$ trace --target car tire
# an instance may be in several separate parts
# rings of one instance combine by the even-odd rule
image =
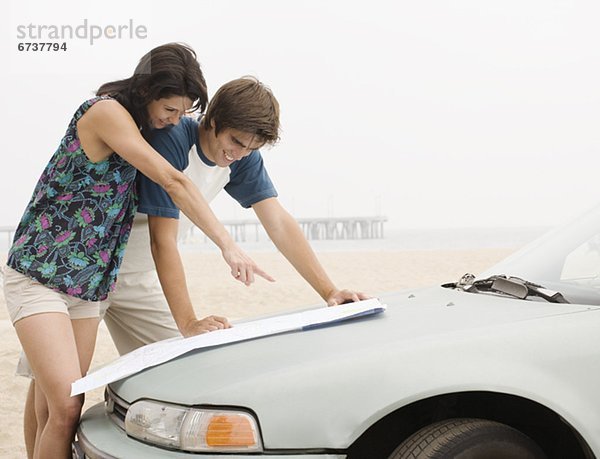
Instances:
[[[460,418],[446,420],[432,424],[421,429],[402,442],[391,455],[388,459],[545,459],[546,456],[537,444],[521,432],[507,425],[483,419]]]

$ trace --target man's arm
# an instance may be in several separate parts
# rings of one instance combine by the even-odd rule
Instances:
[[[215,316],[209,316],[201,320],[196,317],[188,291],[183,264],[177,246],[178,220],[171,218],[148,216],[151,245],[151,250],[161,285],[174,319],[182,335],[186,337],[224,328],[231,328],[226,318]]]
[[[333,283],[318,260],[295,219],[282,207],[277,198],[273,197],[256,203],[252,207],[271,239],[279,250],[299,273],[330,306],[352,301],[357,301],[370,298],[363,293],[346,290],[339,290]]]

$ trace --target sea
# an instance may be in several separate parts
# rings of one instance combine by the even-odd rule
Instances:
[[[532,241],[551,229],[547,227],[524,227],[520,228],[433,228],[416,229],[386,228],[382,238],[368,239],[320,240],[310,240],[310,244],[316,252],[388,251],[431,250],[455,250],[497,248],[519,248]],[[239,246],[244,250],[250,252],[269,252],[277,250],[263,229],[248,231],[246,241],[238,241]],[[194,230],[180,243],[180,251],[209,252],[218,251],[217,247],[204,235],[198,230]],[[12,232],[0,230],[0,253],[6,254],[12,241]]]
[[[522,228],[481,228],[413,229],[385,229],[383,238],[366,239],[310,240],[310,244],[316,252],[388,251],[433,250],[455,250],[497,248],[519,248],[536,239],[551,229],[550,227],[524,227]],[[249,231],[245,241],[237,241],[241,248],[246,251],[273,251],[277,250],[262,228],[259,232]],[[204,235],[194,231],[181,245],[181,251],[217,251],[216,246]]]

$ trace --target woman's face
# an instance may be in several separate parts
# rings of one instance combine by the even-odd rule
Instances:
[[[193,101],[185,96],[173,96],[171,97],[154,100],[148,104],[148,112],[150,125],[156,129],[162,129],[169,125],[177,125],[182,116],[192,107]]]

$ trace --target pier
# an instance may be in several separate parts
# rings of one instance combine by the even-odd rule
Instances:
[[[10,226],[0,226],[0,233],[2,233],[6,234],[6,239],[5,237],[6,242],[6,246],[7,248],[11,247],[14,235],[15,229],[17,228]],[[4,236],[1,237],[4,238]],[[2,245],[1,242],[0,245]]]
[[[306,238],[310,240],[337,240],[360,239],[382,239],[384,235],[384,224],[388,218],[384,216],[375,216],[373,217],[338,217],[304,218],[296,219]],[[236,242],[259,241],[261,233],[265,234],[261,224],[258,220],[246,219],[244,220],[226,220],[222,222]],[[0,233],[6,234],[6,241],[7,247],[11,247],[15,228],[6,226],[0,226]],[[193,226],[190,233],[184,236],[184,240],[190,240],[194,234],[200,231]]]
[[[310,240],[334,240],[357,239],[380,239],[384,237],[384,224],[387,220],[387,217],[381,216],[373,217],[333,217],[311,218],[300,218],[296,219],[306,238]],[[236,242],[259,241],[259,236],[262,230],[262,225],[258,220],[226,220],[222,222]]]
[[[380,239],[384,237],[384,224],[388,218],[381,216],[376,217],[338,217],[316,218],[305,218],[297,220],[307,239],[312,240],[360,239]]]

